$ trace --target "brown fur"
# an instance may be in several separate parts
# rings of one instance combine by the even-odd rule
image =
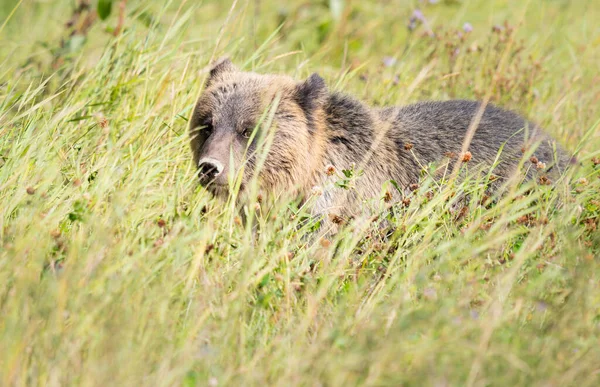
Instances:
[[[403,107],[372,108],[346,95],[329,92],[323,80],[315,74],[300,83],[287,76],[265,75],[240,71],[226,58],[212,68],[203,93],[198,101],[190,123],[195,165],[208,157],[226,165],[226,170],[215,178],[200,172],[201,183],[218,196],[228,193],[229,158],[232,154],[236,173],[242,169],[242,192],[254,175],[258,160],[256,153],[260,138],[272,128],[275,132],[264,166],[257,175],[262,192],[276,195],[280,193],[308,197],[316,185],[324,191],[314,204],[314,213],[347,216],[359,214],[362,201],[381,197],[382,185],[392,179],[405,189],[418,181],[423,168],[434,162],[442,166],[436,172],[437,177],[449,174],[457,157],[461,157],[461,146],[470,123],[480,107],[479,102],[469,101],[423,102]],[[566,154],[538,127],[515,114],[490,105],[486,108],[469,147],[472,168],[488,168],[494,161],[500,148],[504,146],[495,174],[503,178],[509,177],[523,156],[522,147],[537,141],[536,157],[547,165],[541,173],[555,173],[565,169],[567,162]],[[334,185],[335,178],[327,175],[326,170],[331,164],[337,172],[354,166],[364,172],[353,189],[345,190]],[[248,125],[254,126],[270,104],[279,99],[271,128],[259,126],[259,134],[252,143],[241,134]],[[401,195],[394,193],[392,201],[401,200]],[[208,131],[197,130],[207,124]],[[534,165],[528,176],[536,174]]]

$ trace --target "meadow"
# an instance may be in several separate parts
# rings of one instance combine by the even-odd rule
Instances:
[[[0,385],[230,386],[245,385],[320,386],[453,385],[596,386],[600,381],[600,8],[596,0],[299,1],[280,2],[275,0],[127,1],[122,12],[116,0],[108,18],[92,18],[96,1],[76,12],[79,1],[4,0],[0,6]],[[230,203],[216,200],[198,184],[189,146],[188,121],[212,60],[227,55],[244,70],[286,74],[302,79],[317,71],[332,90],[343,90],[375,106],[398,105],[426,99],[483,99],[520,112],[542,126],[580,162],[556,181],[511,182],[506,196],[488,198],[480,180],[458,180],[440,184],[426,177],[387,217],[394,229],[386,236],[373,224],[351,224],[333,238],[310,239],[304,209],[285,202],[257,214],[261,232],[253,234]],[[454,198],[466,192],[474,199],[456,211]],[[522,169],[537,167],[525,154]]]

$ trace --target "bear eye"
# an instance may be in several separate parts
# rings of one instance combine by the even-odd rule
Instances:
[[[200,127],[200,130],[204,132],[211,133],[213,130],[212,120],[207,120],[203,122]]]
[[[241,133],[244,138],[249,139],[251,136],[254,130],[254,127],[252,126],[248,126]]]

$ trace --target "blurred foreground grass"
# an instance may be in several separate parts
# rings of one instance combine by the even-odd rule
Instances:
[[[0,303],[0,385],[260,385],[597,385],[600,380],[600,271],[599,192],[600,107],[600,9],[595,1],[532,1],[290,2],[240,0],[236,2],[128,2],[124,32],[115,37],[106,32],[117,24],[117,16],[95,23],[86,35],[70,37],[64,25],[73,13],[73,2],[11,1],[0,6]],[[426,180],[392,219],[398,230],[390,239],[381,239],[370,226],[351,228],[332,241],[307,241],[296,229],[301,217],[285,205],[263,216],[264,228],[255,244],[232,212],[197,186],[188,146],[187,119],[201,87],[208,61],[226,53],[247,70],[285,73],[301,78],[317,70],[333,89],[343,89],[375,105],[400,104],[422,99],[483,98],[488,92],[495,103],[517,110],[544,126],[584,164],[552,187],[536,184],[529,196],[517,189],[494,206],[474,202],[456,214],[438,193],[445,189],[482,194],[474,181],[446,189]]]

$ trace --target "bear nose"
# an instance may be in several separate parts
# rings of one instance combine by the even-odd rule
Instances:
[[[217,160],[210,158],[202,158],[198,164],[198,177],[203,181],[212,181],[222,173],[224,168],[222,163]]]

